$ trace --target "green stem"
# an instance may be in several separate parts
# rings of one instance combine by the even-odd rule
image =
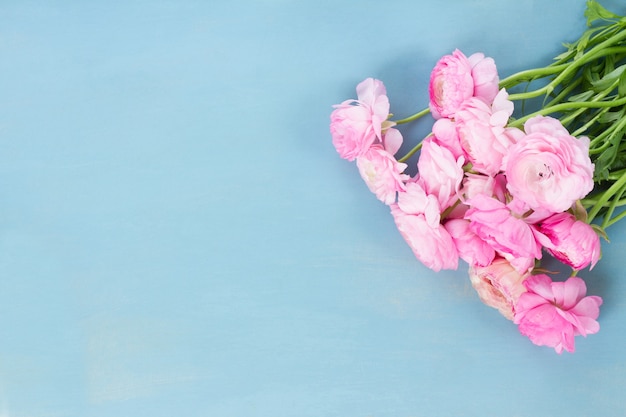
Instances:
[[[598,202],[598,199],[592,198],[585,198],[582,202],[583,206],[586,207],[590,207],[594,205]],[[622,198],[620,199],[616,199],[612,202],[610,203],[615,205],[615,207],[621,207],[626,205],[626,198]],[[606,204],[602,207],[609,207],[609,203],[604,203]]]
[[[615,135],[620,133],[626,126],[626,118],[622,118],[618,123],[614,123],[600,134],[591,140],[590,145],[589,151],[591,155],[594,155],[600,153],[606,149],[613,145],[612,140],[611,140]],[[601,146],[597,147],[598,143]]]
[[[599,111],[595,116],[582,126],[570,134],[573,135],[571,136],[577,137],[583,134],[590,127],[595,123],[598,122],[596,121],[610,109],[608,108],[604,108]]]
[[[551,106],[557,104],[561,102],[576,88],[582,83],[582,78],[577,78],[576,80],[568,84],[568,86],[564,88],[560,91],[556,97],[547,103],[546,102],[546,106]]]
[[[551,93],[555,87],[562,83],[567,77],[575,73],[582,66],[592,60],[608,54],[607,51],[616,51],[611,45],[616,44],[626,37],[626,31],[618,31],[616,34],[611,36],[604,41],[598,44],[585,53],[580,58],[575,58],[572,62],[559,65],[552,67],[548,67],[554,72],[549,72],[547,75],[554,73],[559,73],[552,81],[545,86],[529,92],[514,94],[509,96],[509,100],[520,100],[532,98]],[[529,70],[531,72],[538,70]],[[504,80],[510,80],[508,78]]]
[[[560,65],[550,66],[539,68],[524,70],[509,76],[504,79],[500,81],[500,88],[509,88],[518,84],[522,82],[532,81],[534,79],[540,78],[558,73],[563,69],[567,67],[570,64],[562,64]]]
[[[604,217],[601,227],[606,228],[611,220],[612,217],[616,207],[617,202],[619,201],[626,190],[626,183],[615,195],[615,197],[611,202]]]
[[[416,120],[430,113],[430,110],[431,109],[427,108],[406,118],[394,121],[397,124],[403,124],[411,122]]]
[[[624,175],[626,175],[626,168],[616,171],[610,173],[608,177],[609,180],[617,180],[623,176]]]
[[[400,163],[406,162],[409,158],[420,150],[422,146],[423,142],[423,141],[419,143],[414,147],[406,154],[401,158],[398,159],[398,162],[402,162]]]
[[[626,97],[616,100],[604,102],[568,102],[562,103],[548,107],[546,107],[538,111],[508,123],[510,127],[521,127],[526,120],[539,115],[546,115],[572,109],[587,108],[607,108],[620,106],[626,104]]]
[[[599,102],[611,93],[619,84],[619,79],[614,82],[607,88],[594,96],[589,102]],[[561,119],[561,121],[565,126],[577,117],[587,109],[585,108],[580,108],[567,116]],[[575,136],[577,135],[572,135]]]
[[[619,214],[613,217],[610,221],[606,222],[606,226],[603,227],[605,228],[611,226],[616,223],[622,219],[626,217],[626,209]]]
[[[594,206],[589,210],[588,219],[589,224],[600,211],[609,201],[612,197],[622,189],[626,184],[626,171],[614,184],[601,194],[598,200]]]

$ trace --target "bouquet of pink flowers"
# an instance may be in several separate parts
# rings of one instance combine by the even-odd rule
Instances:
[[[458,268],[459,258],[469,265],[469,277],[481,300],[518,325],[520,332],[536,344],[553,347],[557,352],[574,351],[574,336],[598,333],[600,296],[587,296],[585,281],[575,275],[582,269],[594,267],[601,255],[600,236],[606,238],[605,229],[625,216],[626,159],[626,18],[607,11],[595,1],[589,0],[586,12],[588,28],[577,42],[565,45],[567,49],[546,67],[526,70],[500,80],[494,60],[479,53],[468,56],[457,50],[439,60],[432,71],[428,88],[429,107],[402,120],[392,120],[384,83],[370,77],[356,86],[356,98],[334,106],[330,124],[331,139],[340,157],[355,162],[364,181],[380,201],[389,206],[397,228],[418,259],[433,271]],[[396,157],[404,141],[398,125],[415,121],[428,114],[435,118],[431,133],[402,157]],[[540,262],[547,254],[571,268],[571,276],[554,282]],[[535,97],[541,100],[536,111],[513,118],[517,102],[532,108]],[[417,175],[406,174],[408,161],[416,155]]]

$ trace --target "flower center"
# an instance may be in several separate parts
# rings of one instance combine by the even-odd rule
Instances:
[[[538,175],[538,180],[546,180],[552,177],[554,174],[550,166],[544,163],[542,168],[540,166],[536,173],[537,177]]]

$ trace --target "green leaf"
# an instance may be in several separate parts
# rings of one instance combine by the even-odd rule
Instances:
[[[619,19],[619,16],[609,11],[602,6],[595,0],[587,0],[587,8],[584,15],[587,19],[587,25],[590,26],[597,20]]]
[[[604,76],[598,80],[591,81],[592,87],[593,85],[594,90],[599,91],[603,91],[615,85],[616,82],[620,81],[622,75],[626,69],[626,64],[618,67]]]
[[[604,228],[603,229],[600,225],[594,224],[591,225],[591,226],[598,236],[602,237],[605,241],[610,242],[607,234]]]
[[[624,109],[622,108],[621,110],[613,112],[607,112],[597,119],[598,123],[602,124],[611,123],[621,120],[624,116]]]
[[[623,98],[626,94],[626,72],[620,74],[618,88],[618,95]]]
[[[569,102],[580,102],[587,101],[596,93],[592,90],[587,90],[575,95],[570,96],[568,99]]]

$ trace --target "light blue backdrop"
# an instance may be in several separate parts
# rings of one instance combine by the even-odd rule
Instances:
[[[332,104],[354,97],[354,86],[369,75],[385,81],[395,115],[401,118],[425,107],[428,72],[439,57],[457,48],[494,57],[502,75],[545,63],[584,29],[583,0],[309,1],[5,1],[0,4],[0,417],[125,417],[148,416],[271,417],[593,416],[626,414],[626,342],[625,223],[610,230],[611,244],[604,244],[604,258],[587,277],[590,292],[604,297],[600,333],[577,341],[577,353],[558,355],[551,349],[534,346],[497,312],[481,304],[468,282],[465,268],[436,274],[419,264],[394,227],[388,211],[364,186],[353,164],[340,160],[331,144],[327,125]],[[606,6],[626,13],[619,0],[605,1]]]

